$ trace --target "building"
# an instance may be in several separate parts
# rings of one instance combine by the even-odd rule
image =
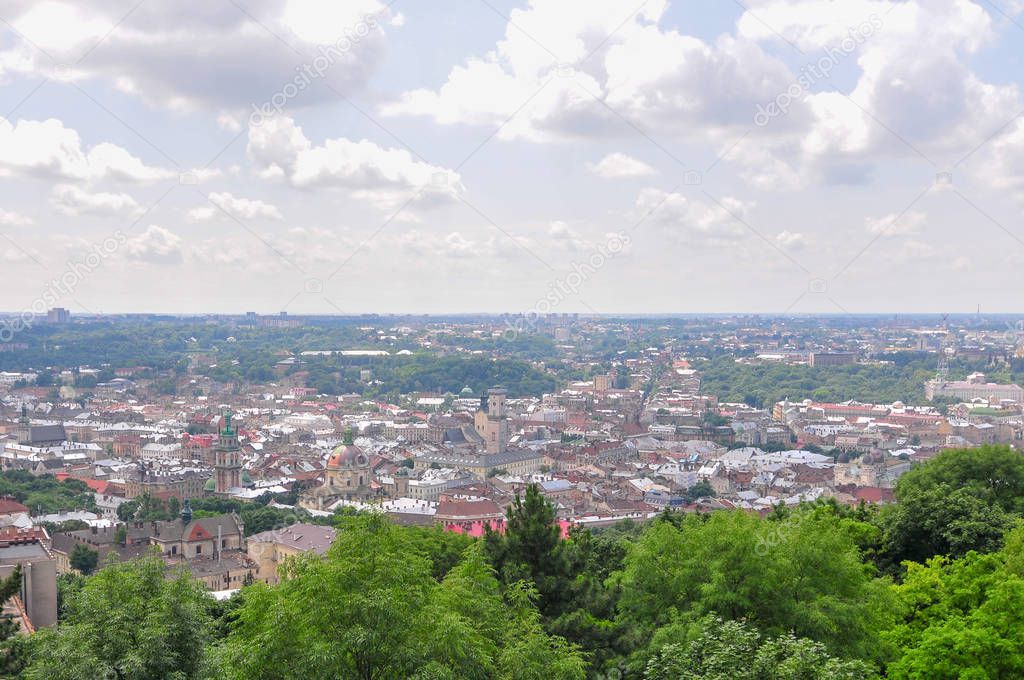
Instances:
[[[857,360],[857,354],[850,352],[810,352],[808,358],[808,364],[812,367],[835,367],[855,364]]]
[[[439,501],[435,516],[435,520],[447,530],[451,530],[472,535],[479,535],[483,532],[485,525],[495,529],[504,526],[505,514],[494,500],[486,498],[455,496],[446,496]]]
[[[984,373],[973,373],[962,381],[950,381],[938,379],[929,380],[925,384],[925,395],[928,400],[933,400],[936,396],[951,397],[967,401],[978,399],[997,402],[1005,400],[1019,403],[1024,402],[1024,389],[1015,384],[1002,384],[987,382]]]
[[[21,414],[16,431],[18,444],[25,446],[38,448],[57,447],[62,445],[67,439],[65,428],[60,424],[32,426],[28,415],[27,407],[23,405]]]
[[[255,579],[274,585],[279,579],[278,569],[287,558],[306,553],[324,554],[330,547],[336,535],[336,529],[330,527],[301,523],[297,523],[282,529],[275,529],[250,536],[247,540],[247,554],[256,564]]]
[[[425,453],[414,458],[414,469],[421,470],[433,467],[450,468],[467,471],[481,478],[486,478],[493,472],[501,471],[514,475],[522,475],[536,473],[544,463],[544,455],[529,449],[513,449],[493,454],[462,453],[451,451]]]
[[[210,478],[208,472],[204,474],[198,470],[186,469],[167,471],[152,468],[141,460],[138,467],[132,475],[126,475],[124,482],[125,497],[133,499],[145,493],[165,501],[173,496],[182,502],[189,498],[203,495],[206,482]]]
[[[224,424],[220,430],[215,452],[215,488],[214,493],[219,496],[226,496],[234,489],[241,488],[241,456],[237,428],[231,426],[232,414],[230,410],[225,413],[223,418]]]
[[[150,543],[159,549],[166,565],[172,570],[185,568],[193,578],[202,582],[211,591],[233,590],[251,582],[255,579],[256,566],[245,551],[244,526],[239,517],[233,513],[193,520],[190,504],[186,501],[179,521],[152,522],[153,534],[150,538]]]
[[[324,481],[322,485],[304,493],[298,502],[303,508],[324,511],[339,500],[358,501],[366,501],[380,496],[379,488],[374,490],[373,475],[369,457],[363,450],[354,445],[353,432],[350,430],[345,433],[343,443],[333,450],[325,466]]]
[[[474,425],[477,432],[483,439],[487,454],[501,454],[505,452],[509,437],[509,427],[506,406],[507,390],[500,388],[493,388],[488,391],[488,405],[486,411],[481,410],[476,413],[474,419]]]
[[[111,553],[115,553],[118,560],[122,561],[142,556],[151,549],[150,539],[153,529],[151,523],[141,522],[133,522],[125,525],[123,542],[118,542],[118,528],[113,526],[93,527],[76,531],[56,533],[52,539],[51,552],[56,561],[57,572],[61,574],[75,571],[70,564],[70,557],[76,545],[82,545],[98,553],[101,566]]]
[[[207,556],[218,556],[222,551],[245,550],[244,525],[238,515],[232,513],[197,519],[193,519],[190,503],[186,501],[179,520],[153,522],[150,543],[158,548],[163,556],[192,558]]]
[[[56,562],[48,546],[49,537],[44,528],[36,527],[24,529],[10,526],[0,529],[0,578],[7,578],[19,564],[22,570],[22,584],[19,596],[25,612],[33,627],[37,628],[54,625],[57,621],[57,607]]]
[[[58,307],[49,309],[47,313],[47,323],[66,323],[70,321],[70,311],[65,308]]]

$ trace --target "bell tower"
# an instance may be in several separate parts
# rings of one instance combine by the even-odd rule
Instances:
[[[215,454],[215,495],[226,495],[231,488],[236,488],[240,486],[240,473],[241,469],[239,440],[236,426],[232,426],[232,413],[229,408],[224,414],[222,419],[223,423],[219,430]]]

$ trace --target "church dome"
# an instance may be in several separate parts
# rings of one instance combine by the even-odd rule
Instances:
[[[366,454],[357,446],[350,444],[341,444],[332,451],[327,463],[327,468],[338,469],[365,467],[369,465],[369,460]]]

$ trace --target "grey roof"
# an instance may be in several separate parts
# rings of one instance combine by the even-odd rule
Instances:
[[[28,440],[24,443],[29,445],[42,442],[66,441],[67,437],[63,424],[52,425],[33,426],[28,429]]]
[[[253,535],[248,538],[249,543],[260,543],[265,542],[282,544],[303,551],[312,551],[318,554],[324,554],[331,545],[336,535],[336,530],[332,527],[321,526],[304,523],[298,523],[282,529],[268,531]]]
[[[44,547],[37,542],[33,543],[17,544],[0,547],[0,562],[9,563],[13,561],[40,560],[46,560],[51,558]]]
[[[447,428],[444,433],[443,441],[458,444],[467,442],[461,428]]]

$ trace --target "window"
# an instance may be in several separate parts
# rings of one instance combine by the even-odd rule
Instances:
[[[227,539],[222,539],[222,541],[221,548],[225,548],[227,545]]]
[[[196,547],[195,554],[198,555],[202,553],[202,547],[201,545],[197,545]]]
[[[170,554],[175,555],[177,554],[177,546],[172,546]]]

